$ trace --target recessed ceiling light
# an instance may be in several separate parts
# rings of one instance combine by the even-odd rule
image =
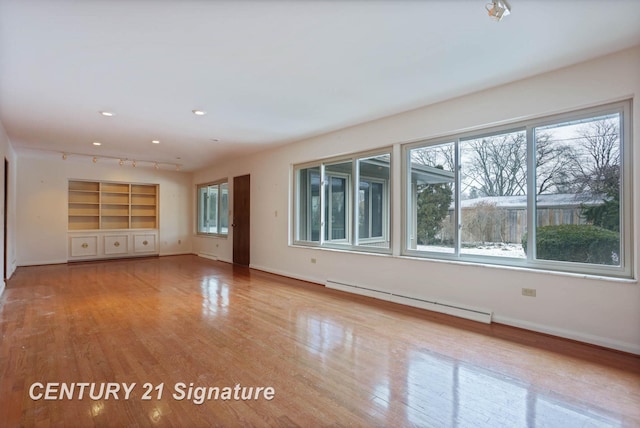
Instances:
[[[161,142],[158,140],[152,140],[151,142],[154,144],[158,144]]]
[[[100,146],[101,144],[100,142],[96,141],[95,140],[92,144],[95,146]]]
[[[100,111],[99,113],[104,116],[109,117],[115,116],[113,112],[105,111]]]
[[[198,116],[203,116],[207,113],[205,111],[199,110],[195,109],[197,110],[192,110],[193,113]]]

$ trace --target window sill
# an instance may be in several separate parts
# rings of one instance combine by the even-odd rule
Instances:
[[[292,243],[289,247],[300,249],[316,250],[368,256],[385,257],[422,262],[449,264],[460,266],[464,266],[502,270],[506,270],[534,274],[541,274],[584,279],[588,280],[603,281],[619,284],[632,285],[638,286],[640,284],[637,278],[629,278],[599,275],[595,274],[570,272],[546,269],[541,267],[539,268],[528,266],[512,266],[501,264],[486,263],[479,261],[457,260],[443,259],[423,257],[412,255],[396,255],[389,252],[377,252],[362,250],[334,248],[334,247],[309,246],[296,243]]]

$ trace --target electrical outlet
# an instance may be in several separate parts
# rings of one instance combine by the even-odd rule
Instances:
[[[536,297],[536,289],[528,288],[522,288],[522,294],[523,296],[532,297]]]

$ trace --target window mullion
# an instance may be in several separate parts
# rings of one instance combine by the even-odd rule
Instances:
[[[527,158],[527,205],[526,209],[527,221],[527,241],[526,256],[528,261],[535,261],[536,237],[537,211],[536,155],[535,128],[529,125],[526,130]]]
[[[360,185],[360,166],[358,160],[352,160],[352,175],[354,178],[351,188],[352,188],[351,203],[352,207],[351,212],[352,214],[350,223],[352,224],[351,230],[352,244],[356,246],[359,245],[359,218],[360,214],[359,197],[360,193],[359,189]]]
[[[460,195],[462,178],[461,180],[461,173],[460,142],[459,137],[454,144],[454,172],[455,170],[454,185],[455,189],[454,196],[454,231],[453,235],[454,241],[454,256],[459,258],[461,251],[461,244],[462,220],[461,216],[462,214],[460,201],[462,200]]]
[[[325,193],[327,184],[326,182],[327,180],[325,171],[325,167],[324,163],[320,165],[320,221],[319,244],[323,245],[325,241],[326,216],[325,214],[327,201],[326,200]]]
[[[216,185],[218,190],[217,193],[216,215],[216,233],[220,234],[222,232],[221,227],[221,217],[222,195],[222,187],[220,184]]]

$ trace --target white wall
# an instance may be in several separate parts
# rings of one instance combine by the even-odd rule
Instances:
[[[16,241],[15,236],[16,202],[15,193],[16,183],[16,156],[7,136],[2,123],[0,123],[0,162],[4,163],[5,158],[8,162],[9,174],[8,173],[7,220],[7,237],[4,236],[4,228],[2,227],[4,220],[4,174],[2,173],[4,166],[0,166],[0,270],[2,279],[11,277],[16,267]],[[4,265],[2,261],[4,257],[4,247],[3,243],[5,238],[7,239],[7,272],[4,272]],[[0,295],[4,289],[4,281],[0,281]]]
[[[563,112],[629,98],[640,93],[640,47],[574,66],[336,132],[205,169],[194,174],[194,184],[251,173],[251,265],[256,268],[321,283],[331,279],[426,299],[438,299],[474,307],[493,309],[495,321],[640,354],[640,288],[637,281],[620,281],[566,274],[494,267],[454,262],[419,260],[400,257],[397,244],[392,257],[289,246],[289,224],[291,169],[292,164],[392,145],[397,155],[401,142],[424,139],[499,123]],[[633,150],[634,178],[634,230],[639,230],[640,184],[640,100],[635,97],[633,106],[634,132]],[[232,258],[231,240],[195,237],[194,252],[206,252],[224,260]],[[394,184],[394,237],[399,238],[399,184]],[[522,287],[537,288],[537,298],[521,296]],[[634,272],[638,272],[638,242],[636,238],[634,250]]]
[[[103,160],[93,165],[90,158],[83,158],[62,160],[60,155],[52,155],[42,152],[22,150],[18,152],[17,169],[17,220],[16,224],[17,254],[17,262],[18,266],[54,263],[63,263],[67,261],[67,196],[69,179],[82,179],[125,182],[156,183],[160,185],[159,206],[159,229],[160,255],[191,253],[192,223],[191,201],[192,197],[191,174],[181,172],[156,170],[148,168],[126,166],[120,167],[117,163]]]

